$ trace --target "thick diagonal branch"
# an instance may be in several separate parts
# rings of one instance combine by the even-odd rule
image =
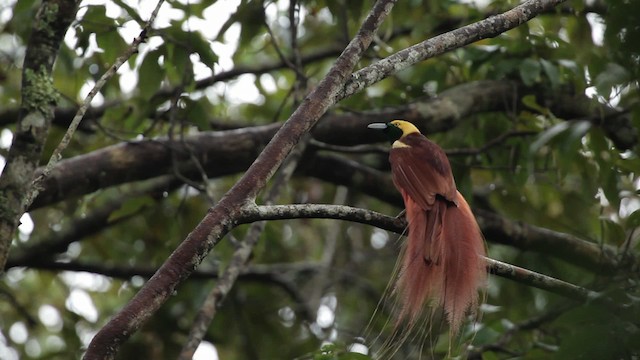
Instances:
[[[236,223],[236,218],[245,204],[254,199],[297,143],[311,128],[334,102],[337,93],[343,86],[358,60],[370,44],[377,29],[393,6],[394,0],[379,0],[373,7],[355,38],[351,41],[324,78],[285,123],[243,176],[211,210],[172,254],[157,272],[126,306],[101,329],[92,340],[85,355],[85,359],[110,359],[114,357],[121,344],[147,320],[171,295],[178,284],[189,276],[213,247]]]
[[[216,285],[208,294],[192,325],[189,335],[188,340],[183,347],[179,356],[178,360],[191,360],[216,314],[217,309],[227,296],[242,272],[246,267],[256,245],[266,225],[266,221],[259,221],[253,223],[249,229],[245,238],[238,246]],[[292,151],[277,174],[271,187],[264,197],[265,203],[269,205],[274,203],[284,187],[292,176],[308,143],[309,136],[305,136],[306,140]]]

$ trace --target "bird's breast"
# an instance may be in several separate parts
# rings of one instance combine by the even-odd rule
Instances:
[[[393,141],[392,148],[410,148],[410,146],[399,140]]]

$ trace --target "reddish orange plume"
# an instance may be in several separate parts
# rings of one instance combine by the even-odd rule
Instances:
[[[401,190],[406,208],[406,214],[409,225],[409,233],[402,261],[402,265],[396,287],[403,303],[399,319],[407,319],[412,325],[424,311],[427,302],[432,301],[434,305],[443,307],[453,333],[457,332],[468,310],[474,311],[478,304],[478,288],[482,286],[486,280],[486,267],[482,257],[485,253],[484,241],[476,221],[467,203],[458,191],[454,203],[438,198],[431,210],[424,210],[408,196],[406,192]]]
[[[425,309],[427,303],[443,307],[454,334],[458,330],[468,310],[475,310],[478,303],[478,289],[486,280],[486,271],[483,257],[485,253],[484,242],[475,218],[463,196],[457,191],[450,164],[445,153],[440,147],[423,136],[413,124],[398,119],[385,124],[369,124],[369,128],[383,131],[392,142],[389,158],[393,182],[403,196],[409,228],[409,233],[403,254],[396,290],[402,303],[399,320],[406,320],[413,326]]]

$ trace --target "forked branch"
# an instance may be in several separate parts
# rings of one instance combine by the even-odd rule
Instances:
[[[337,93],[343,87],[353,68],[371,42],[379,26],[393,6],[395,0],[379,0],[375,4],[355,37],[348,45],[324,78],[285,123],[243,176],[211,210],[165,262],[157,272],[125,307],[108,322],[96,335],[92,340],[85,355],[85,359],[112,359],[122,343],[157,311],[160,306],[170,297],[177,285],[189,276],[213,247],[237,222],[237,218],[244,204],[252,202],[297,143],[307,133],[334,102]]]

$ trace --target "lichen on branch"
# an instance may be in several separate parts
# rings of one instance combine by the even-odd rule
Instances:
[[[53,80],[50,74],[44,66],[40,66],[40,68],[36,70],[28,68],[24,70],[24,86],[22,102],[22,108],[30,113],[37,112],[43,114],[49,111],[51,106],[56,104],[59,98],[59,94],[53,85]],[[25,118],[21,123],[22,125],[26,125]]]
[[[42,2],[34,20],[34,27],[28,42],[23,66],[21,102],[20,113],[6,165],[0,178],[0,197],[3,201],[0,207],[0,269],[4,269],[10,246],[20,218],[26,209],[25,198],[38,165],[54,114],[54,108],[59,97],[53,86],[52,69],[65,33],[76,15],[78,2],[71,0],[50,0]]]

